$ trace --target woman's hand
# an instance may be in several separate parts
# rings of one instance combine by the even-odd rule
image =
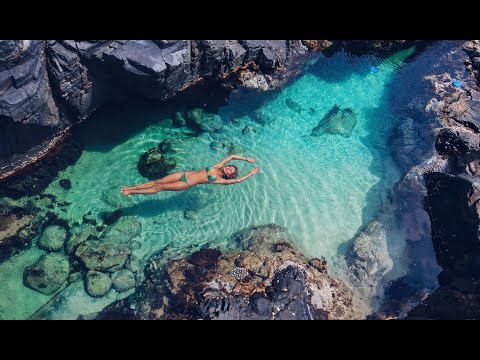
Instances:
[[[248,157],[247,156],[246,161],[250,163],[254,163],[256,162],[256,158]]]
[[[260,171],[261,170],[257,167],[254,168],[249,172],[253,175],[258,174]]]

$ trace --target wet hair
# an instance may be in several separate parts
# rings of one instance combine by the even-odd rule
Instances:
[[[233,179],[237,178],[238,174],[238,168],[234,165],[224,165],[226,166],[222,167],[222,177],[225,179]],[[226,167],[233,167],[235,170],[233,174],[229,175],[223,173],[223,169]]]

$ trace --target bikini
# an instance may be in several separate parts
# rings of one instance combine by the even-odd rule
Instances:
[[[181,176],[180,181],[185,182],[185,183],[189,188],[190,186],[187,181],[186,174],[186,172]],[[209,183],[213,182],[218,178],[215,176],[211,175],[207,175],[207,179]],[[207,167],[206,169],[205,167],[206,173],[207,174],[209,174],[207,173],[215,168],[212,167]]]

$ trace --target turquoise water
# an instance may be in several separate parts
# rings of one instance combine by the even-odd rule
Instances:
[[[296,237],[299,247],[307,256],[331,258],[341,252],[362,226],[374,217],[385,202],[402,173],[393,158],[389,140],[393,130],[402,118],[395,110],[389,93],[394,79],[409,71],[402,61],[413,52],[413,48],[383,61],[373,57],[352,57],[341,52],[330,59],[320,56],[306,64],[304,73],[286,86],[272,94],[263,94],[247,90],[235,91],[218,111],[226,126],[221,133],[194,135],[188,128],[165,128],[162,121],[175,109],[165,109],[166,105],[131,104],[97,113],[75,135],[85,143],[85,149],[78,162],[60,173],[58,179],[69,178],[73,187],[67,192],[55,181],[44,191],[72,204],[65,209],[52,210],[71,223],[82,223],[85,214],[102,222],[102,214],[120,209],[125,217],[133,217],[142,223],[142,233],[135,239],[139,246],[132,252],[145,262],[151,254],[168,246],[179,250],[206,245],[228,245],[227,238],[233,233],[247,226],[274,223],[287,227]],[[211,141],[225,141],[240,146],[239,154],[258,158],[256,165],[235,161],[242,175],[254,166],[260,167],[261,173],[240,184],[229,186],[201,185],[184,192],[163,192],[146,196],[123,197],[119,191],[122,186],[147,182],[136,169],[139,156],[163,140],[176,139],[174,147],[178,170],[200,169],[214,164],[227,156],[227,149],[212,149]],[[0,276],[4,285],[0,294],[0,318],[27,318],[52,297],[26,288],[21,284],[21,274],[26,264],[34,262],[40,251],[35,247],[0,265]],[[357,116],[357,122],[350,137],[327,134],[320,137],[309,136],[311,132],[334,105],[353,109]],[[242,135],[242,129],[248,125],[256,130],[253,134]],[[193,218],[185,218],[185,209],[194,209]],[[378,67],[378,72],[371,72],[371,66]],[[24,303],[19,303],[18,295]]]

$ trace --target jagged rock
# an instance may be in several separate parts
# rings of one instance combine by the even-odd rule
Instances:
[[[43,232],[38,242],[38,246],[42,249],[49,251],[58,251],[62,249],[64,245],[65,241],[67,237],[67,231],[62,227],[55,225],[49,226],[43,230]]]
[[[112,274],[112,277],[113,287],[116,291],[120,292],[124,292],[129,290],[135,287],[135,278],[133,272],[127,269],[122,269]]]
[[[195,252],[187,258],[165,262],[163,252],[153,255],[149,261],[145,280],[135,294],[106,308],[98,315],[96,319],[307,319],[351,319],[364,318],[369,308],[343,283],[326,272],[321,272],[308,264],[308,260],[295,250],[288,241],[292,239],[290,234],[282,227],[274,225],[267,225],[245,229],[233,235],[228,244],[242,244],[243,251],[222,252],[216,249],[206,249]],[[233,271],[234,275],[247,272],[247,276],[232,276],[232,270],[242,268],[242,271]]]
[[[77,246],[86,241],[91,237],[96,237],[97,232],[95,226],[87,223],[88,224],[83,224],[73,229],[71,235],[67,240],[65,245],[65,249],[67,254],[72,254],[76,250]]]
[[[480,244],[478,231],[480,222],[480,209],[477,201],[480,196],[480,183],[478,178],[467,175],[453,175],[433,172],[424,175],[427,192],[425,200],[425,205],[430,217],[432,229],[432,241],[439,265],[446,269],[453,268],[457,262],[461,260],[470,253],[478,248]]]
[[[88,271],[85,278],[85,288],[88,294],[93,297],[102,297],[106,295],[110,290],[112,286],[112,281],[109,275],[101,272],[95,271]]]
[[[158,179],[163,177],[167,175],[170,170],[174,169],[176,165],[176,161],[172,158],[167,158],[163,156],[161,150],[157,147],[149,150],[141,156],[137,165],[137,169],[141,175],[151,180]]]
[[[329,48],[333,44],[331,41],[327,40],[302,40],[302,44],[308,48],[309,50],[318,51],[322,51],[327,48]]]
[[[227,74],[247,64],[255,64],[239,72],[250,74],[256,88],[271,88],[276,80],[268,74],[307,51],[301,40],[52,40],[48,41],[26,40],[1,40],[0,46],[0,118],[4,125],[0,130],[0,155],[8,157],[0,161],[0,178],[12,174],[37,160],[38,156],[55,147],[55,140],[61,139],[69,127],[87,117],[96,109],[111,100],[124,99],[132,93],[148,98],[166,99],[204,78],[227,78]],[[353,43],[352,48],[370,48],[377,52],[409,46],[409,42],[402,40],[377,40],[373,41],[345,41],[331,48],[339,48]],[[209,122],[216,130],[219,123],[214,117]],[[184,122],[177,116],[175,122],[176,126],[184,126]],[[261,70],[264,74],[256,76],[256,70]]]
[[[443,155],[448,155],[457,156],[464,155],[470,152],[480,150],[480,138],[476,135],[470,132],[464,130],[452,128],[442,128],[437,135],[435,143],[435,147],[438,152]]]
[[[50,253],[43,256],[39,261],[25,269],[23,277],[24,285],[40,292],[46,295],[49,295],[59,290],[66,281],[69,275],[70,269],[69,261],[65,256],[58,253]]]
[[[354,239],[352,248],[349,252],[347,258],[347,263],[350,270],[350,283],[354,284],[357,291],[367,298],[372,298],[382,295],[377,292],[383,288],[382,284],[388,281],[387,275],[391,272],[394,264],[389,254],[386,238],[386,232],[382,223],[374,220]]]
[[[90,270],[95,270],[113,272],[123,267],[128,257],[131,253],[131,251],[126,245],[112,241],[100,240],[89,240],[79,245],[75,253],[83,262],[86,267]]]
[[[311,136],[321,136],[326,133],[336,135],[340,135],[344,137],[350,137],[355,126],[357,122],[356,115],[351,108],[342,109],[336,104],[321,120],[317,126],[311,131]]]

